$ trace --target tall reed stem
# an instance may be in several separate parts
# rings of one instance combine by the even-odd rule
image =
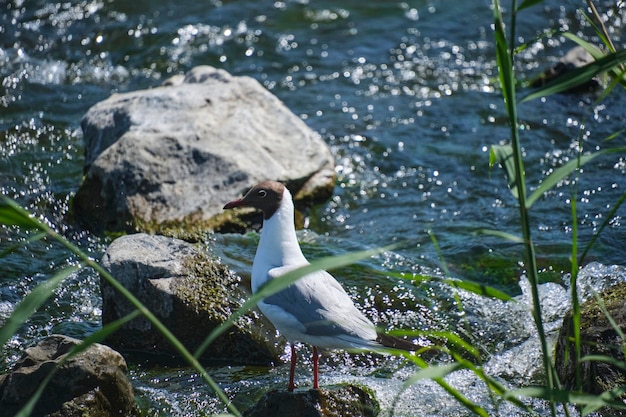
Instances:
[[[496,55],[505,104],[509,118],[513,161],[515,169],[515,188],[516,186],[526,265],[526,273],[530,282],[533,306],[532,313],[540,342],[547,388],[551,391],[556,387],[556,379],[542,319],[539,291],[538,271],[534,245],[532,239],[528,206],[527,207],[524,169],[518,125],[518,117],[516,101],[516,83],[514,67],[514,53],[515,25],[517,4],[515,0],[512,3],[510,43],[507,42],[500,6],[499,0],[494,0],[494,18],[496,42]],[[552,416],[557,415],[554,403],[550,402]]]

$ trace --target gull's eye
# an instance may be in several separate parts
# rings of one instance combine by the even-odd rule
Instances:
[[[262,198],[265,198],[267,194],[267,191],[262,189],[258,191],[258,196]]]

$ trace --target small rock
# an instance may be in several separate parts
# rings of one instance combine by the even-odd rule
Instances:
[[[573,48],[553,66],[540,74],[529,82],[529,86],[535,88],[540,87],[562,75],[573,70],[588,64],[594,61],[593,57],[581,46],[578,46]],[[567,91],[568,92],[573,93],[591,91],[597,89],[600,85],[597,79],[594,78],[585,83]]]
[[[331,387],[323,387],[318,390],[312,389],[305,391],[297,390],[293,392],[281,391],[273,391],[266,394],[252,407],[244,413],[244,417],[329,417],[333,416],[350,417],[376,417],[380,411],[380,406],[370,391],[362,387],[354,385],[342,385]]]
[[[195,246],[184,241],[167,237],[140,233],[120,237],[111,243],[103,257],[102,264],[120,283],[134,295],[193,353],[210,333],[237,311],[249,295],[240,282],[240,278]],[[211,344],[200,358],[208,364],[226,360],[230,364],[270,365],[279,362],[284,340],[277,337],[274,327],[256,311],[251,311],[241,318],[230,329]],[[137,351],[160,355],[176,355],[175,349],[143,316],[129,322],[105,341],[120,351]],[[133,311],[134,307],[104,279],[100,282],[103,300],[102,320],[104,324],[117,320]]]
[[[94,231],[137,231],[162,232],[164,228],[202,224],[206,228],[218,228],[233,221],[234,213],[222,214],[223,204],[240,196],[255,183],[269,179],[283,181],[294,193],[296,200],[305,202],[322,201],[332,195],[335,175],[333,158],[325,142],[279,100],[254,79],[246,76],[233,76],[223,70],[207,66],[193,68],[185,77],[173,77],[157,88],[114,95],[90,108],[81,123],[85,145],[84,180],[73,201],[74,212],[79,220]]]
[[[109,347],[99,344],[92,345],[86,350],[68,359],[68,352],[82,341],[60,335],[53,335],[41,341],[35,346],[28,349],[9,374],[0,376],[0,417],[11,417],[24,406],[52,370],[58,368],[43,392],[32,414],[40,416],[46,415],[62,417],[82,416],[87,415],[97,417],[138,415],[132,388],[126,376],[127,368],[124,358]]]
[[[626,385],[626,371],[607,362],[597,361],[584,361],[577,365],[574,361],[574,345],[571,339],[573,335],[572,313],[570,311],[564,319],[555,348],[555,364],[559,378],[565,389],[576,389],[576,366],[580,369],[582,388],[584,392],[598,395],[605,391]],[[624,342],[609,322],[605,314],[601,311],[594,297],[581,305],[580,337],[581,341],[581,357],[589,355],[599,355],[611,357],[621,362],[624,362]],[[620,283],[604,291],[599,294],[604,303],[607,310],[622,332],[626,332],[626,283]],[[617,416],[618,410],[611,410],[608,415]]]

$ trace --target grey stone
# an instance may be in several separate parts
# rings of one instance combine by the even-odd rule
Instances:
[[[567,73],[591,63],[595,60],[583,46],[576,46],[567,52],[557,63],[540,74],[529,82],[529,86],[534,88],[542,86]],[[599,87],[600,83],[597,78],[592,78],[586,82],[570,89],[565,92],[578,93],[593,91]]]
[[[317,390],[313,389],[305,391],[297,390],[293,392],[281,391],[272,391],[267,393],[253,406],[244,413],[244,417],[329,417],[333,416],[352,417],[376,417],[380,411],[380,406],[370,391],[362,387],[354,385],[341,385],[330,387],[324,387]]]
[[[182,80],[180,76],[169,79],[162,86],[151,89],[114,95],[90,108],[81,122],[85,145],[84,180],[74,200],[74,207],[77,218],[96,231],[158,230],[159,225],[175,223],[205,222],[209,227],[219,225],[223,204],[239,196],[257,182],[269,179],[284,181],[298,199],[318,201],[330,197],[334,183],[334,164],[332,155],[324,141],[278,99],[251,77],[233,76],[223,70],[203,66],[192,69]]]
[[[12,416],[24,406],[50,372],[54,373],[42,394],[31,415],[46,415],[64,417],[89,415],[94,417],[138,415],[131,384],[126,377],[127,367],[124,358],[109,347],[99,344],[94,344],[82,352],[70,357],[70,350],[82,341],[61,335],[51,335],[33,347],[26,349],[24,356],[17,363],[10,373],[0,378],[0,416]]]
[[[220,325],[236,312],[249,295],[241,284],[241,279],[198,247],[182,240],[161,236],[139,233],[120,237],[112,242],[102,259],[102,264],[111,274],[118,281],[147,307],[184,345],[192,353],[198,348],[213,329]],[[273,326],[254,309],[238,320],[230,329],[208,346],[201,358],[206,363],[226,362],[233,364],[267,365],[279,362],[284,340],[278,337]],[[108,344],[122,351],[137,351],[158,355],[178,355],[171,345],[144,316],[131,320],[106,340]],[[115,321],[136,309],[103,278],[101,286],[103,302],[102,320],[104,324]]]

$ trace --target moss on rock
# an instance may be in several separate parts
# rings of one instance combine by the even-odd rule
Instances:
[[[103,265],[157,317],[182,343],[189,351],[194,352],[214,329],[220,326],[238,309],[249,296],[248,292],[241,284],[240,278],[198,246],[173,238],[143,234],[122,236],[112,243],[103,259]],[[247,313],[208,347],[201,357],[206,364],[227,361],[232,364],[269,365],[280,361],[284,340],[278,337],[273,326],[254,309]],[[146,353],[158,361],[160,356],[168,362],[178,354],[169,341],[143,317],[138,317],[107,338],[107,343],[122,351]],[[102,320],[104,324],[115,321],[134,310],[133,306],[113,289],[106,280],[102,280],[103,306]]]
[[[576,370],[579,369],[583,391],[594,394],[599,394],[605,391],[626,385],[626,372],[618,367],[602,361],[583,361],[577,364],[574,360],[573,325],[571,311],[564,319],[555,348],[555,359],[557,371],[562,384],[569,389],[576,389]],[[581,357],[589,355],[603,355],[624,362],[624,342],[594,298],[589,300],[581,305],[580,335],[581,339]],[[599,294],[608,313],[614,322],[618,325],[622,332],[626,332],[626,283],[620,283]]]
[[[328,387],[323,387],[318,390],[312,389],[305,391],[297,390],[293,392],[281,391],[272,391],[266,394],[252,407],[244,413],[244,417],[290,417],[294,416],[305,417],[328,417],[332,416],[353,417],[376,417],[380,411],[380,407],[372,391],[363,386],[350,384],[342,384]]]

